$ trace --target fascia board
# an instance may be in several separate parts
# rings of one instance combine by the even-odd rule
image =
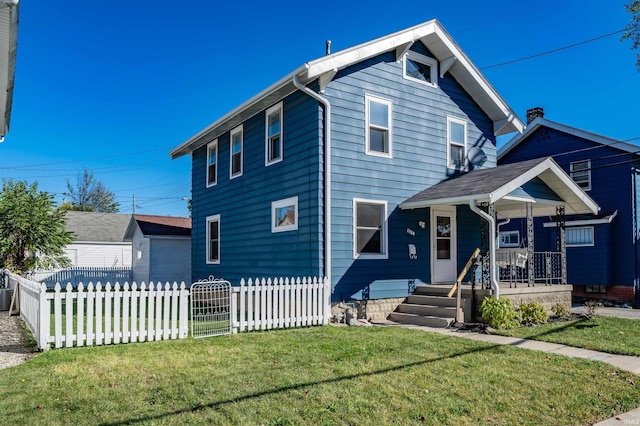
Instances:
[[[475,200],[479,202],[489,201],[489,194],[471,194],[473,195],[455,197],[443,198],[432,200],[427,200],[411,202],[404,202],[399,205],[400,209],[405,210],[420,208],[424,208],[433,206],[438,205],[450,205],[467,204],[470,200]]]
[[[617,210],[611,215],[607,216],[603,218],[595,219],[571,220],[565,220],[565,227],[569,223],[571,227],[578,226],[592,225],[603,224],[610,224],[617,215]],[[557,226],[557,222],[547,222],[543,223],[543,227],[548,228]]]

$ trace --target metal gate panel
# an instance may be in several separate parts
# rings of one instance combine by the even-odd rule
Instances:
[[[231,285],[227,280],[212,279],[191,284],[191,333],[192,337],[196,338],[230,334],[232,329],[231,314],[231,304],[232,290]]]

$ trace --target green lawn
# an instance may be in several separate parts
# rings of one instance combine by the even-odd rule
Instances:
[[[640,356],[640,320],[601,316],[590,319],[583,318],[565,322],[559,322],[532,327],[523,327],[511,330],[502,330],[497,333],[504,335],[567,345],[616,354]]]
[[[337,425],[512,424],[553,425],[589,424],[640,406],[638,377],[599,362],[577,359],[397,327],[326,327],[247,333],[213,338],[133,344],[103,347],[60,349],[40,354],[26,364],[0,371],[0,418],[3,424],[166,424]]]

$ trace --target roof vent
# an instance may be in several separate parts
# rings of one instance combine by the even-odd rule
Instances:
[[[331,40],[326,40],[325,45],[326,51],[326,55],[330,55],[331,53]]]

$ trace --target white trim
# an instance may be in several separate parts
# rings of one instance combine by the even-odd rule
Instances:
[[[565,229],[565,238],[566,246],[567,248],[574,247],[590,247],[595,245],[595,230],[593,226],[585,226],[581,227],[572,227],[568,229]],[[577,231],[579,230],[590,230],[591,238],[591,243],[584,243],[572,244],[567,241],[566,234],[567,231]]]
[[[591,162],[592,160],[588,159],[586,160],[582,160],[578,161],[570,162],[570,177],[585,191],[590,191],[592,188]],[[575,179],[574,174],[579,173],[583,173],[586,172],[587,174],[588,183],[587,187],[582,187]],[[574,170],[574,165],[578,164],[581,163],[587,163],[587,168],[582,170]]]
[[[284,232],[289,231],[297,230],[298,228],[299,215],[298,214],[298,196],[292,197],[272,202],[271,205],[271,227],[272,233]],[[290,225],[286,225],[278,226],[276,222],[276,210],[283,207],[287,207],[288,206],[294,206],[294,224]]]
[[[353,200],[352,218],[353,226],[353,259],[388,259],[388,202],[385,200],[378,200],[355,198]],[[359,253],[357,246],[357,204],[368,204],[384,206],[382,219],[381,240],[381,247],[382,253],[377,254],[371,253]]]
[[[265,167],[283,161],[283,103],[281,100],[280,102],[269,108],[265,112]],[[271,147],[269,135],[269,116],[278,111],[279,113],[280,128],[279,135],[279,150],[280,156],[272,160],[269,159],[270,155],[270,149]]]
[[[520,246],[520,235],[519,230],[511,230],[509,231],[500,231],[499,234],[499,247],[502,248],[512,248],[516,247],[516,248]],[[516,234],[517,236],[517,243],[510,243],[504,244],[502,240],[502,236],[508,234]]]
[[[602,218],[596,219],[571,220],[565,221],[565,227],[569,227],[587,225],[610,224],[617,215],[618,211],[617,209],[613,214]],[[544,222],[542,227],[549,228],[557,226],[557,222]]]
[[[392,117],[392,102],[391,100],[367,94],[365,94],[365,152],[367,155],[391,158],[393,157],[392,150],[392,130],[393,126]],[[386,105],[387,107],[387,116],[388,126],[386,129],[383,127],[374,125],[370,123],[370,102]],[[387,152],[383,152],[372,150],[370,148],[370,128],[372,127],[378,129],[387,131]]]
[[[230,175],[230,179],[234,179],[243,175],[243,164],[244,150],[243,146],[244,142],[244,138],[243,125],[241,124],[230,131],[229,147],[230,161],[230,166],[229,171]],[[241,134],[240,145],[240,171],[234,174],[233,173],[233,136],[239,133]]]
[[[206,221],[206,264],[220,264],[221,252],[221,243],[220,245],[221,237],[220,214],[215,215],[207,216]],[[218,222],[218,260],[211,260],[210,245],[210,222]]]
[[[217,178],[219,166],[218,143],[218,138],[207,144],[206,153],[206,187],[208,188],[217,185]],[[214,182],[210,183],[209,175],[210,157],[210,151],[211,147],[215,147],[216,164]]]
[[[425,85],[436,88],[438,87],[438,61],[435,59],[419,53],[409,50],[404,54],[402,64],[403,62],[403,78],[412,81]],[[430,67],[430,75],[431,83],[411,76],[407,74],[407,59],[426,65]]]
[[[447,116],[447,168],[457,170],[467,170],[467,161],[468,139],[468,123],[466,120],[451,116]],[[464,141],[462,145],[458,142],[451,141],[451,123],[463,125],[464,129]],[[463,150],[463,163],[459,167],[455,167],[452,163],[451,154],[451,146],[453,145],[458,147],[462,146]]]

